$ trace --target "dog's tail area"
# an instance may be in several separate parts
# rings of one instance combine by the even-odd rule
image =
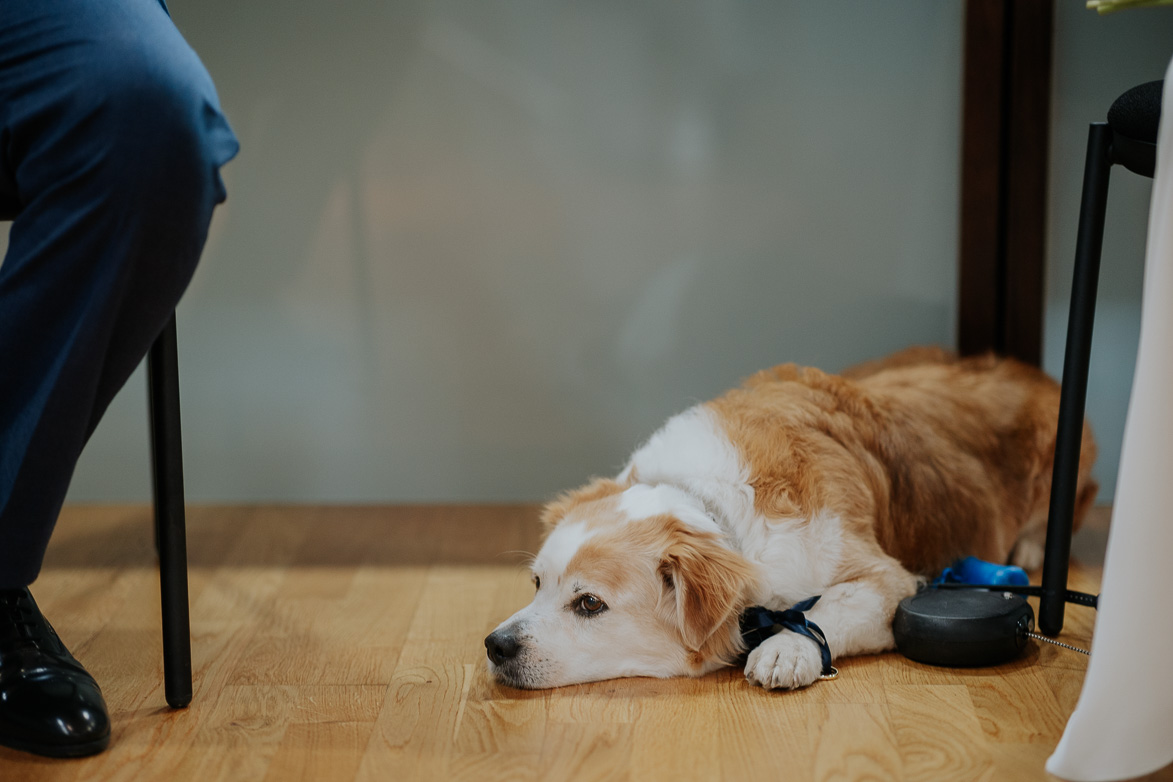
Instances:
[[[937,346],[911,346],[888,356],[863,362],[849,367],[839,373],[838,377],[855,381],[860,380],[890,369],[932,364],[954,364],[961,360],[957,354]],[[749,387],[764,383],[784,381],[800,381],[811,369],[792,363],[787,363],[760,371],[744,380],[744,385]],[[820,377],[828,377],[821,372],[813,370]]]
[[[842,377],[857,380],[868,377],[889,369],[931,364],[954,364],[960,359],[955,353],[936,346],[913,346],[879,359],[867,361],[847,368],[840,373]]]

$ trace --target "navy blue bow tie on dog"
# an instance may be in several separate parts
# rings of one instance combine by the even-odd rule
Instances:
[[[819,679],[833,679],[839,674],[832,664],[832,656],[824,634],[817,624],[807,619],[804,613],[815,605],[821,596],[814,596],[796,604],[789,609],[781,611],[773,611],[760,606],[750,607],[743,612],[740,618],[740,628],[746,648],[746,655],[770,637],[782,630],[788,630],[810,638],[818,644],[822,660],[822,671]]]

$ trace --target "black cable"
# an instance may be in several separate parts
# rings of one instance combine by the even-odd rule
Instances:
[[[947,583],[933,584],[933,588],[952,589],[980,589],[1005,592],[1027,596],[1040,597],[1044,587],[1031,585],[1025,586],[996,585],[986,584]],[[1071,590],[1066,590],[1064,595],[1067,602],[1098,609],[1098,596]]]

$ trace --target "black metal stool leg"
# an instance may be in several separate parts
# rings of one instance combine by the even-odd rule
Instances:
[[[1106,123],[1093,123],[1090,128],[1079,221],[1072,295],[1066,343],[1059,416],[1047,529],[1038,626],[1044,634],[1055,636],[1061,631],[1063,624],[1073,521],[1084,417],[1089,362],[1111,161],[1112,131]]]
[[[154,490],[156,543],[159,557],[162,616],[165,692],[167,703],[174,708],[183,708],[192,701],[192,682],[184,496],[182,464],[176,320],[174,314],[151,348],[148,357],[148,372]]]

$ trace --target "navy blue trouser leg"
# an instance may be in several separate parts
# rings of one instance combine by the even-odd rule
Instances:
[[[207,72],[171,22],[160,0],[0,0],[0,215],[12,218],[8,252],[0,267],[0,588],[24,587],[35,579],[80,452],[109,404],[167,322],[195,270],[215,205],[226,197],[218,169],[238,151]]]

